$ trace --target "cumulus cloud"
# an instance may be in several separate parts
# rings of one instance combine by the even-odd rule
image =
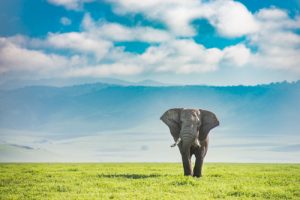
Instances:
[[[233,64],[238,67],[243,66],[248,63],[251,55],[251,50],[248,48],[243,44],[237,44],[239,45],[230,46],[225,48],[224,51],[224,58],[222,58],[226,61],[229,61],[229,63]]]
[[[114,7],[114,12],[118,14],[136,13],[140,13],[144,14],[148,18],[154,20],[159,20],[165,23],[176,35],[187,36],[191,36],[195,34],[195,31],[189,24],[192,20],[198,17],[201,13],[198,8],[201,3],[200,1],[190,0],[185,1],[175,0],[169,0],[163,1],[153,0],[137,1],[131,0],[127,1],[123,0],[108,0],[108,2],[113,3]]]
[[[192,39],[177,39],[168,41],[156,46],[151,46],[143,54],[136,54],[125,52],[119,49],[113,49],[110,54],[111,63],[104,63],[96,65],[73,69],[66,74],[68,76],[98,76],[121,75],[132,75],[149,72],[152,73],[172,73],[185,74],[207,72],[217,70],[221,62],[223,62],[225,58],[231,63],[236,62],[240,65],[244,65],[244,60],[242,64],[239,56],[235,57],[230,54],[235,51],[243,50],[239,55],[245,56],[243,51],[248,51],[243,45],[232,46],[222,51],[222,50],[215,48],[206,49],[203,45],[197,44]]]
[[[208,20],[214,25],[219,33],[224,36],[231,37],[237,37],[250,34],[255,32],[259,30],[259,26],[251,12],[247,10],[247,9],[243,4],[233,1],[216,1],[210,5],[215,10],[212,14],[208,16]]]
[[[54,54],[47,54],[41,51],[35,50],[30,50],[22,47],[12,42],[7,39],[2,37],[0,40],[0,73],[3,73],[11,71],[33,71],[40,72],[49,71],[64,67],[68,65],[68,60],[61,56]]]
[[[260,31],[250,35],[247,37],[251,46],[257,49],[257,50],[253,55],[251,59],[251,64],[258,67],[263,67],[279,69],[285,69],[300,72],[300,65],[299,67],[300,59],[300,36],[296,32],[300,27],[300,20],[299,16],[292,18],[289,17],[286,11],[280,9],[274,8],[269,8],[267,9],[262,9],[256,14],[256,18],[259,23],[261,27]]]
[[[182,39],[180,40],[175,40],[156,46],[150,47],[145,53],[140,56],[144,63],[154,67],[156,72],[166,72],[187,73],[200,72],[213,71],[218,68],[218,64],[221,60],[223,55],[222,51],[216,48],[206,49],[203,45],[197,44],[192,40]]]
[[[84,3],[92,2],[96,0],[48,0],[49,3],[54,4],[52,5],[62,6],[69,10],[77,10],[81,9]]]
[[[167,32],[162,30],[155,29],[150,27],[137,26],[139,27],[129,27],[116,23],[110,23],[102,21],[97,22],[92,19],[89,14],[86,14],[83,19],[82,24],[83,31],[79,32],[55,33],[49,33],[47,38],[45,44],[51,47],[59,49],[66,49],[74,52],[86,54],[91,54],[95,56],[98,60],[98,61],[106,56],[109,57],[108,53],[111,53],[113,46],[113,42],[124,41],[141,41],[151,43],[158,43],[169,40],[173,37]]]
[[[196,34],[196,30],[192,27],[191,22],[196,19],[205,18],[214,26],[221,35],[231,37],[241,36],[247,34],[257,31],[258,26],[251,12],[242,4],[238,2],[229,0],[225,1],[218,0],[214,1],[209,1],[189,0],[185,1],[175,0],[168,0],[164,1],[152,0],[139,1],[131,0],[107,0],[115,5],[114,10],[117,14],[136,13],[142,13],[148,18],[155,20],[159,20],[165,23],[174,34],[178,36],[192,36]]]
[[[149,48],[142,54],[136,54],[125,52],[119,49],[112,49],[111,54],[107,57],[112,61],[109,63],[100,63],[96,65],[93,65],[76,68],[72,68],[64,75],[73,77],[84,76],[96,76],[127,75],[133,75],[150,72],[151,73],[162,73],[160,72],[169,73],[182,73],[187,74],[197,72],[204,72],[217,70],[219,62],[223,59],[223,53],[221,50],[214,48],[210,49],[206,49],[201,45],[197,44],[191,40],[183,40],[172,40],[157,46],[153,46]]]
[[[286,11],[274,8],[263,9],[253,15],[240,3],[233,1],[206,1],[190,0],[184,1],[170,0],[162,1],[154,0],[150,1],[118,0],[110,0],[114,5],[115,12],[119,14],[132,13],[141,13],[151,20],[160,20],[168,26],[167,30],[154,28],[150,26],[126,26],[118,23],[101,20],[94,20],[89,14],[85,14],[81,26],[81,30],[77,32],[55,33],[49,33],[44,40],[19,36],[0,39],[0,73],[17,70],[32,71],[48,71],[52,73],[52,69],[62,69],[59,75],[68,76],[111,76],[115,75],[122,76],[134,75],[144,73],[174,73],[181,74],[202,73],[216,71],[225,65],[235,67],[254,67],[289,70],[299,72],[300,36],[296,32],[300,27],[300,17],[291,18]],[[213,25],[222,37],[237,37],[244,36],[246,40],[234,45],[228,46],[223,49],[219,48],[207,48],[203,45],[196,42],[193,38],[196,33],[191,22],[199,18],[205,18]],[[146,42],[150,45],[144,52],[140,53],[127,52],[124,47],[116,47],[115,42],[138,41]],[[73,1],[83,3],[85,1]]]
[[[97,37],[98,38],[95,38],[91,35],[84,32],[70,32],[66,33],[61,33],[55,34],[51,33],[48,35],[47,42],[50,46],[52,46],[56,48],[65,49],[71,49],[71,50],[83,53],[88,53],[93,54],[99,59],[106,55],[111,47],[112,47],[112,43],[110,42]]]
[[[152,43],[156,43],[166,41],[172,38],[172,37],[167,31],[156,29],[151,27],[143,26],[129,27],[122,25],[118,23],[111,23],[103,21],[98,22],[98,23],[93,20],[89,14],[85,14],[82,24],[84,30],[90,34],[94,35],[98,37],[104,38],[111,41],[140,41]]]
[[[153,73],[178,73],[180,74],[199,73],[218,70],[221,65],[225,61],[235,66],[242,66],[248,63],[250,51],[244,44],[240,44],[228,47],[223,50],[216,48],[207,49],[203,46],[189,39],[177,39],[149,47],[143,54],[137,54],[126,52],[121,48],[112,47],[105,57],[105,62],[92,60],[84,55],[79,56],[67,57],[45,54],[40,51],[25,49],[13,44],[16,51],[21,51],[22,53],[9,53],[6,48],[1,48],[1,66],[6,66],[6,68],[0,68],[7,70],[44,70],[51,72],[52,68],[59,67],[68,66],[67,68],[60,70],[61,75],[74,77],[87,76],[93,77],[119,75],[124,76],[150,72]],[[13,55],[18,55],[19,59],[14,59]],[[2,53],[6,51],[6,56]],[[27,58],[30,58],[28,62]],[[8,60],[4,58],[9,58]]]

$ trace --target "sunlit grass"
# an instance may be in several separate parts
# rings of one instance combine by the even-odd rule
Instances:
[[[190,177],[183,177],[181,164],[169,163],[103,163],[99,164],[0,164],[0,199],[300,199],[300,164],[231,164],[211,163],[205,164],[203,177],[199,179]]]

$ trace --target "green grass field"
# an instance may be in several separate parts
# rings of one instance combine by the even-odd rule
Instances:
[[[112,163],[104,164],[0,164],[0,199],[114,199],[273,199],[300,199],[300,164],[234,164],[206,163],[204,169],[204,175],[201,179],[183,176],[181,164],[169,163],[126,163],[122,164]]]

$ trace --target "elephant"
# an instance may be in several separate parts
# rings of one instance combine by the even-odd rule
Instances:
[[[200,109],[173,108],[172,108],[168,110],[162,115],[160,119],[168,126],[175,142],[173,146],[178,145],[179,150],[181,154],[184,172],[184,176],[193,176],[198,178],[202,176],[202,169],[204,158],[206,155],[208,148],[209,137],[208,136],[210,130],[216,127],[220,124],[218,119],[214,113],[206,110]],[[196,158],[194,169],[192,169],[191,158],[194,154]]]

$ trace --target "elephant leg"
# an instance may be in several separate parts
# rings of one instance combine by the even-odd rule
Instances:
[[[196,159],[195,162],[194,171],[193,169],[194,173],[193,176],[196,177],[201,177],[202,173],[203,159],[204,159],[201,155],[201,153],[204,149],[204,147],[197,147],[195,150],[195,155]]]
[[[194,172],[193,176],[197,177],[201,177],[202,175],[202,170],[204,159],[208,149],[208,137],[203,141],[201,141],[201,147],[199,147],[195,148],[195,155],[196,159],[194,168]]]
[[[181,144],[181,152],[182,160],[184,171],[184,175],[187,176],[192,176],[193,174],[191,160],[191,151],[190,153],[191,148],[192,140],[188,140],[184,139]]]

